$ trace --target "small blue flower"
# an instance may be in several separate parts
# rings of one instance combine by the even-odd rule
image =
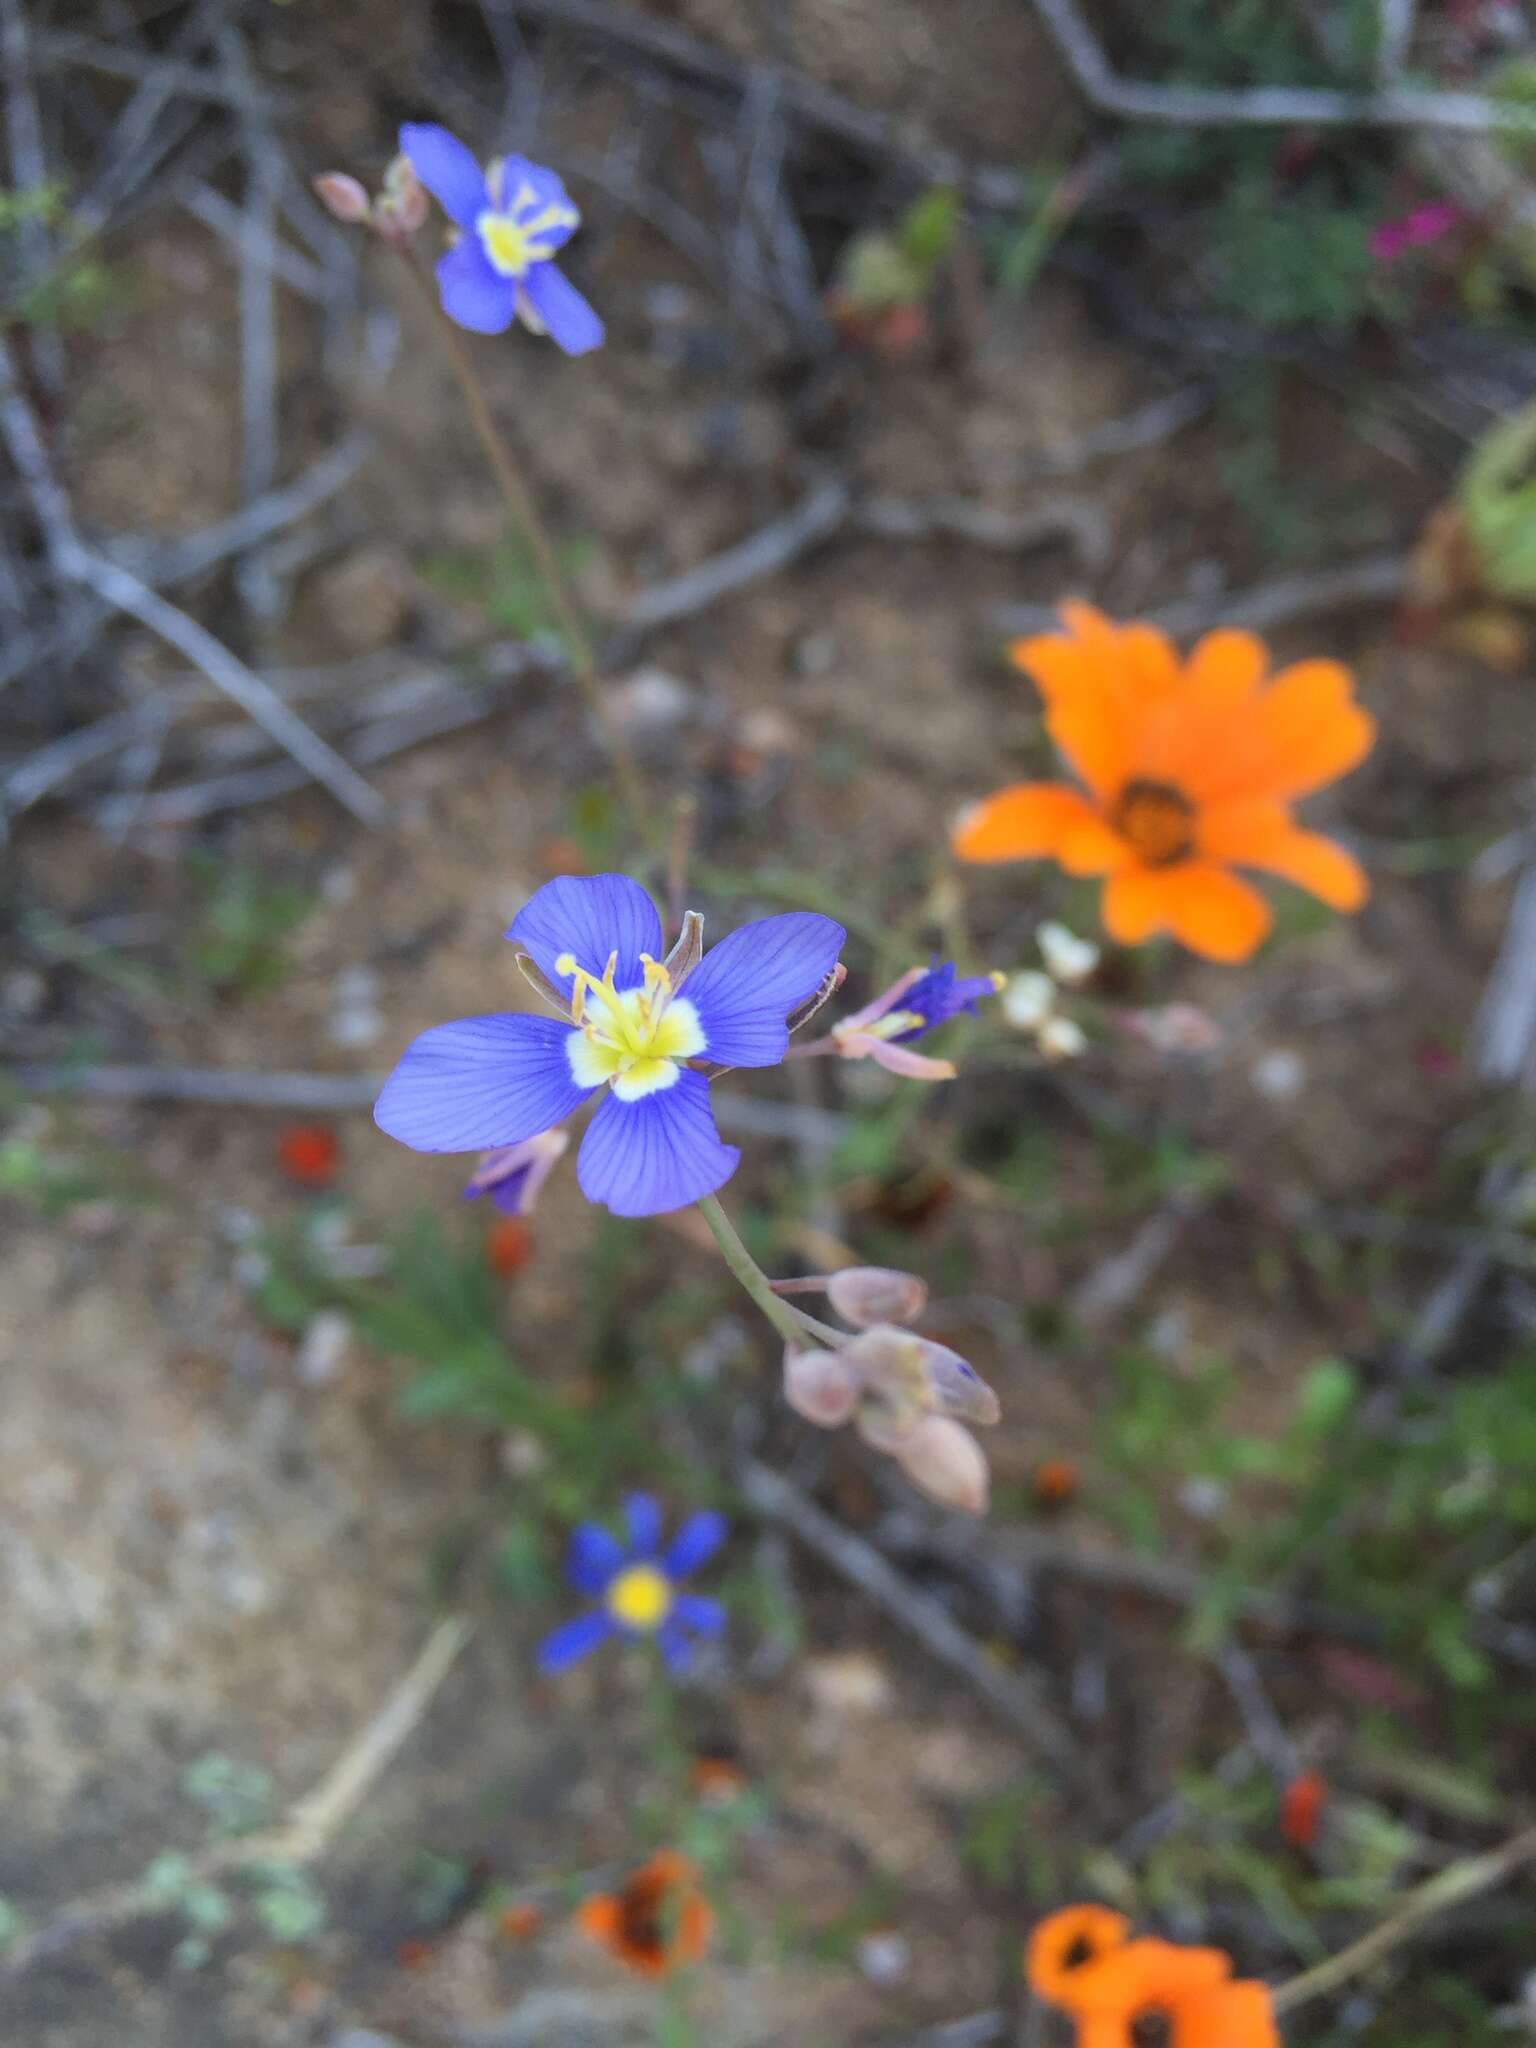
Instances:
[[[479,333],[502,333],[518,318],[535,333],[547,333],[567,355],[577,356],[601,345],[606,331],[600,318],[551,260],[579,226],[580,216],[557,173],[517,156],[495,160],[483,170],[467,148],[440,125],[407,123],[400,129],[400,147],[422,184],[432,193],[460,233],[436,270],[443,310],[457,325]]]
[[[788,1049],[787,1017],[815,995],[835,966],[846,933],[819,913],[787,913],[743,925],[704,954],[700,920],[690,913],[683,936],[663,962],[661,921],[650,896],[627,876],[559,877],[535,892],[508,930],[557,1016],[501,1012],[429,1029],[408,1047],[375,1104],[375,1121],[390,1136],[420,1152],[499,1151],[557,1126],[600,1091],[603,1097],[581,1143],[576,1176],[586,1198],[626,1217],[673,1211],[716,1191],[734,1172],[741,1154],[718,1138],[700,1059],[724,1068],[778,1065]]]
[[[902,1018],[902,1027],[890,1032],[890,1042],[901,1043],[916,1039],[961,1014],[975,1015],[977,998],[997,994],[1004,978],[995,974],[961,978],[954,963],[934,964],[921,978],[911,984],[900,997],[898,1010],[889,1014]]]
[[[462,1191],[466,1200],[488,1195],[493,1206],[506,1216],[524,1216],[531,1213],[548,1177],[568,1148],[569,1140],[563,1131],[547,1130],[513,1145],[484,1152],[476,1169]]]
[[[566,1573],[574,1587],[602,1604],[556,1629],[540,1645],[537,1662],[544,1675],[557,1675],[614,1635],[626,1639],[653,1638],[672,1671],[685,1669],[691,1653],[690,1634],[716,1636],[725,1629],[727,1613],[717,1601],[677,1590],[679,1583],[713,1556],[726,1535],[725,1519],[710,1510],[688,1515],[668,1547],[661,1549],[662,1526],[659,1508],[650,1496],[636,1492],[625,1501],[629,1541],[626,1548],[598,1523],[580,1523],[572,1532]]]

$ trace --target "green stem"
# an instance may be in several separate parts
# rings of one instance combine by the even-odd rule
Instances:
[[[843,1334],[801,1312],[775,1294],[715,1196],[711,1195],[699,1199],[698,1207],[712,1233],[729,1270],[778,1333],[789,1343],[803,1344],[808,1332],[836,1345],[847,1341]]]
[[[458,329],[446,314],[412,251],[402,248],[405,265],[415,287],[431,307],[434,329],[460,387],[472,425],[484,449],[511,517],[526,541],[566,641],[572,672],[603,738],[634,830],[643,835],[650,815],[642,777],[626,739],[613,718],[603,685],[595,651],[572,595],[538,506],[496,421],[474,363]]]

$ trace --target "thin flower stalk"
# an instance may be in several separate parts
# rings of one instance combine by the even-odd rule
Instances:
[[[538,573],[564,635],[573,675],[608,750],[625,808],[638,829],[647,831],[652,814],[640,769],[607,700],[597,657],[536,501],[493,414],[481,380],[457,326],[442,309],[436,290],[411,247],[395,242],[412,283],[429,308],[433,329],[458,384],[472,425],[486,455],[511,518],[528,545]]]

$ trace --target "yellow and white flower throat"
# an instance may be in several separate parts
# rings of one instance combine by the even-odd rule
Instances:
[[[693,1003],[673,993],[673,984],[665,965],[641,954],[644,981],[641,987],[620,991],[613,986],[618,954],[610,954],[601,981],[580,966],[569,952],[555,961],[556,971],[574,982],[570,1011],[575,1028],[567,1039],[567,1055],[574,1080],[584,1089],[610,1082],[619,1101],[633,1102],[676,1085],[684,1062],[705,1051],[705,1036]]]

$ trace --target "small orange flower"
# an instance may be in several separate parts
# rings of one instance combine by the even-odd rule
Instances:
[[[692,1789],[704,1803],[713,1805],[726,1804],[740,1796],[747,1786],[746,1775],[734,1757],[719,1751],[702,1751],[694,1755],[689,1767],[689,1778]]]
[[[632,1874],[618,1893],[592,1896],[579,1907],[576,1918],[582,1931],[630,1968],[643,1975],[661,1979],[677,1968],[698,1962],[713,1936],[714,1913],[698,1888],[696,1866],[676,1852],[663,1849]]]
[[[1223,1952],[1142,1939],[1123,1944],[1071,1980],[1069,2008],[1078,2020],[1077,2048],[1280,2048],[1268,1988],[1254,1981],[1229,1982],[1230,1960]]]
[[[532,1257],[532,1243],[528,1223],[521,1216],[502,1216],[492,1223],[486,1232],[484,1248],[486,1260],[492,1271],[502,1278],[511,1278],[526,1267]]]
[[[1374,721],[1354,700],[1351,673],[1337,662],[1310,659],[1269,677],[1265,645],[1251,633],[1225,628],[1205,635],[1182,665],[1169,638],[1148,623],[1117,626],[1085,603],[1063,605],[1064,632],[1015,641],[1010,658],[1034,678],[1046,703],[1046,729],[1084,787],[1024,782],[999,791],[967,812],[954,830],[954,849],[963,860],[986,863],[1052,856],[1070,874],[1104,877],[1104,927],[1120,944],[1139,944],[1164,929],[1196,954],[1226,963],[1247,959],[1267,934],[1273,917],[1262,895],[1232,871],[1237,865],[1277,874],[1344,912],[1360,908],[1368,883],[1358,863],[1337,844],[1294,823],[1291,803],[1355,767],[1374,744]]]
[[[333,1133],[324,1126],[291,1126],[280,1132],[277,1145],[277,1156],[280,1165],[289,1178],[303,1185],[321,1187],[328,1185],[334,1179],[339,1151],[338,1143]]]
[[[1323,1809],[1327,1801],[1328,1789],[1326,1781],[1318,1772],[1308,1770],[1294,1777],[1284,1788],[1280,1806],[1280,1829],[1284,1841],[1293,1848],[1308,1849],[1315,1842]]]
[[[1077,1468],[1071,1461],[1064,1459],[1050,1459],[1038,1464],[1033,1476],[1033,1489],[1036,1501],[1043,1507],[1055,1508],[1063,1505],[1070,1500],[1077,1490],[1078,1482]]]
[[[1125,1943],[1130,1922],[1118,1912],[1091,1904],[1064,1907],[1035,1926],[1025,1950],[1024,1974],[1032,1990],[1047,2001],[1072,2009],[1074,1987],[1081,1974]]]
[[[499,1915],[498,1926],[503,1936],[510,1940],[521,1942],[531,1939],[540,1929],[544,1917],[540,1907],[530,1902],[525,1901],[508,1904]]]

